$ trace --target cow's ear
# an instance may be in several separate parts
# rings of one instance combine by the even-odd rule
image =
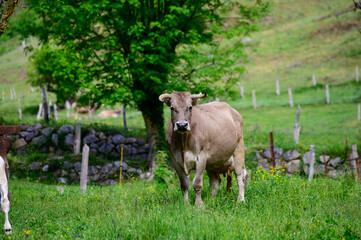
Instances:
[[[169,106],[171,105],[170,100],[171,102],[171,95],[169,94],[163,94],[159,96],[159,99],[160,101],[165,103]]]
[[[199,102],[199,98],[192,98],[192,106],[194,106],[198,104]]]

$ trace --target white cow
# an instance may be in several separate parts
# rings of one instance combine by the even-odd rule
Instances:
[[[11,234],[11,225],[9,221],[8,214],[10,207],[10,203],[8,197],[8,182],[5,170],[6,167],[4,159],[0,156],[0,184],[1,204],[1,208],[5,215],[5,222],[4,227],[6,235],[7,234]]]

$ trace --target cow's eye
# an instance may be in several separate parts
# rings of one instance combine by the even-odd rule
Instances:
[[[189,111],[192,111],[192,106],[190,106],[189,109]]]
[[[170,107],[170,110],[173,111],[175,110],[174,107]]]

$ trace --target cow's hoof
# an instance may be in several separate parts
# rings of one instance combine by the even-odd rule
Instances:
[[[203,201],[196,201],[195,204],[196,206],[201,207],[203,206]]]
[[[12,229],[5,229],[5,234],[9,235],[12,234]]]

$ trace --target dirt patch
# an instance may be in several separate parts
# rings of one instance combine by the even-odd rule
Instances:
[[[361,26],[360,21],[361,23],[360,18],[355,18],[347,21],[343,21],[341,20],[336,22],[323,25],[323,27],[315,30],[311,32],[311,35],[321,37],[325,35],[336,34],[340,34],[346,32],[355,30],[360,28]]]

